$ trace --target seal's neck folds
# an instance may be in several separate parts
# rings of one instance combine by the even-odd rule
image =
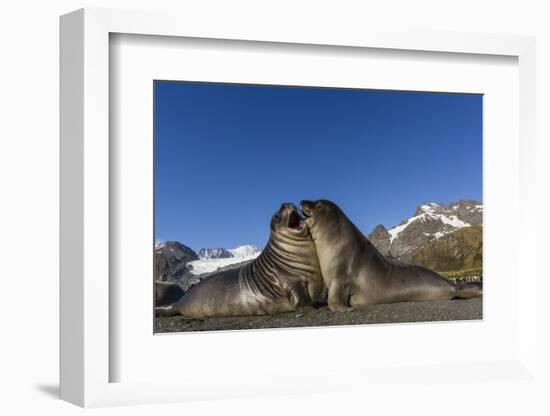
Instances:
[[[243,284],[260,292],[270,299],[285,296],[280,279],[282,275],[291,275],[305,279],[310,279],[321,275],[314,244],[309,235],[302,236],[298,234],[290,236],[282,235],[278,233],[271,233],[270,240],[260,255],[252,262],[243,268],[241,274]]]

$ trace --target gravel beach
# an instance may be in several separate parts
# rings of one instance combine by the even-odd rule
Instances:
[[[180,316],[155,318],[155,333],[249,329],[329,326],[338,326],[352,324],[376,324],[385,323],[475,320],[482,320],[482,298],[474,298],[476,299],[417,302],[408,302],[374,305],[354,309],[348,312],[336,313],[330,311],[327,306],[312,307],[303,311],[286,313],[268,316],[227,317],[222,318],[186,319]]]

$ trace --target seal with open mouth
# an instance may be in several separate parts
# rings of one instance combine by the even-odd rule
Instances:
[[[319,299],[323,284],[314,244],[312,240],[307,226],[292,203],[284,203],[271,219],[270,230],[270,239],[261,254],[253,261],[239,268],[220,272],[206,278],[194,286],[177,302],[168,306],[162,306],[155,308],[159,316],[180,315],[189,318],[232,316],[261,315],[292,311],[304,306],[311,305]]]
[[[394,261],[384,257],[356,227],[336,204],[327,200],[309,201],[303,200],[301,204],[301,209],[315,244],[323,278],[328,291],[328,306],[333,311],[342,311],[354,306],[407,301],[417,301],[477,297],[481,296],[481,285],[473,283],[459,285],[453,284],[435,272],[424,267]]]

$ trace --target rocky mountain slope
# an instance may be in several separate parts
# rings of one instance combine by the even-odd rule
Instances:
[[[413,264],[418,264],[439,272],[480,269],[482,268],[482,250],[483,246],[482,237],[482,226],[478,225],[459,229],[439,239],[435,239],[416,250],[412,260]]]
[[[198,260],[199,256],[190,248],[176,241],[167,241],[155,245],[154,254],[154,268],[155,280],[167,281],[177,283],[186,290],[193,284],[197,282],[187,265],[190,261]]]
[[[483,207],[479,201],[465,199],[447,205],[430,202],[422,204],[418,207],[413,215],[399,224],[388,229],[383,225],[377,225],[368,236],[369,240],[387,257],[409,262],[414,262],[414,257],[417,251],[431,242],[440,240],[460,229],[482,225]],[[423,255],[425,259],[428,252],[426,248]]]

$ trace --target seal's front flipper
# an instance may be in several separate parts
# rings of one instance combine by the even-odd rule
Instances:
[[[350,295],[350,288],[347,286],[342,284],[336,279],[330,283],[328,290],[328,306],[331,311],[336,312],[344,312],[353,310],[349,303]]]
[[[310,305],[304,305],[296,308],[296,311],[301,312],[308,312],[315,311],[316,309],[314,306]]]
[[[179,313],[176,307],[176,303],[166,306],[159,306],[155,307],[155,312],[156,316],[160,317],[164,317],[173,316],[179,314]]]
[[[349,312],[353,310],[355,309],[352,307],[342,306],[344,305],[340,306],[329,305],[329,309],[333,312]]]
[[[313,303],[307,289],[307,285],[305,285],[301,282],[296,284],[290,289],[289,300],[294,308],[297,310],[304,307],[312,304]]]

